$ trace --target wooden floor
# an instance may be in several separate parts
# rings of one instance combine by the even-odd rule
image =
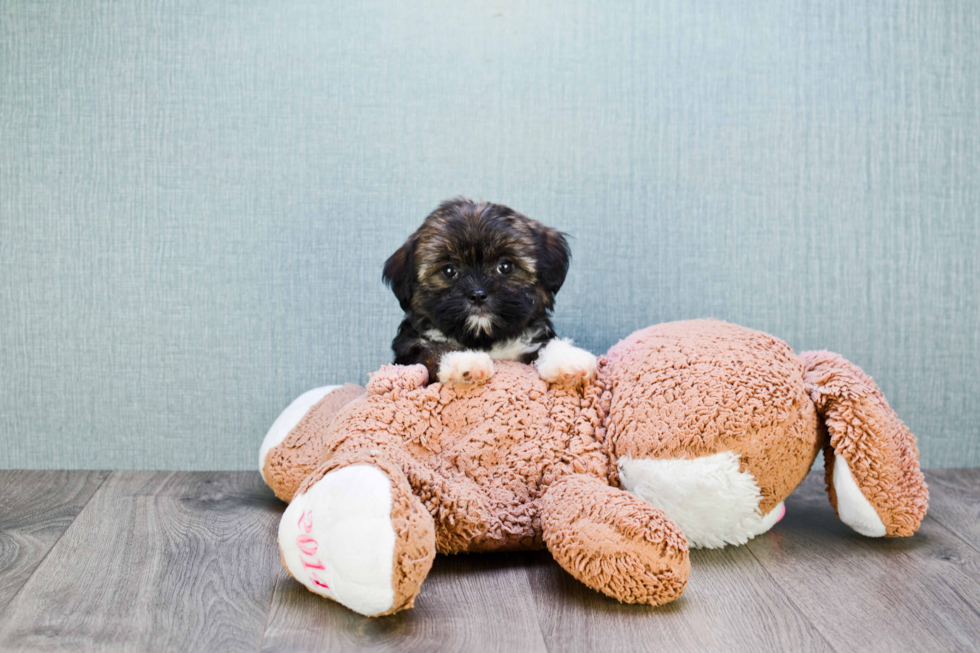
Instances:
[[[692,552],[693,573],[683,598],[661,609],[621,605],[584,587],[559,568],[546,553],[438,557],[413,610],[382,619],[367,619],[308,592],[283,572],[274,540],[283,507],[254,473],[0,472],[0,651],[333,651],[337,650],[470,651],[943,651],[980,649],[980,470],[930,472],[931,509],[918,535],[906,540],[870,540],[856,535],[837,521],[823,491],[821,479],[814,475],[787,501],[787,517],[770,532],[739,548]]]

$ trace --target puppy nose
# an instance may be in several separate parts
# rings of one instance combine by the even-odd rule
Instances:
[[[469,295],[469,300],[477,304],[482,304],[487,300],[488,296],[487,292],[482,289],[474,289]]]

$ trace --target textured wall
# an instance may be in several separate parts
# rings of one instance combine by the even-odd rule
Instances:
[[[262,434],[289,400],[315,384],[364,378],[385,361],[399,312],[379,280],[382,262],[440,199],[459,194],[500,201],[573,234],[574,263],[557,305],[559,331],[600,352],[637,327],[663,321],[711,315],[773,332],[795,347],[835,349],[870,372],[918,437],[927,466],[977,466],[980,458],[980,3],[880,0],[745,2],[690,0],[611,2],[272,2],[23,2],[0,0],[0,467],[252,468]]]

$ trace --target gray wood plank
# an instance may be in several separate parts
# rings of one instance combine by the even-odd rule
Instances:
[[[929,516],[954,533],[975,550],[980,551],[980,469],[936,470],[925,473],[931,492]]]
[[[310,592],[283,572],[274,597],[262,651],[449,651],[470,652],[493,651],[505,652],[546,650],[535,616],[526,571],[535,554],[518,553],[445,556],[438,556],[413,609],[382,618],[366,618]]]
[[[110,472],[86,471],[41,471],[1,470],[0,475],[0,612],[11,601],[106,478]]]
[[[621,604],[581,584],[545,555],[529,570],[542,631],[550,651],[630,651],[653,650],[688,651],[828,651],[832,649],[805,617],[789,603],[783,592],[767,575],[751,554],[742,547],[730,547],[725,549],[692,551],[692,576],[682,598],[665,606],[657,607]]]
[[[743,547],[694,552],[692,581],[681,600],[660,608],[621,605],[581,585],[557,566],[546,552],[439,557],[414,610],[381,619],[367,619],[310,593],[282,571],[275,544],[276,527],[283,508],[254,473],[114,473],[104,482],[106,472],[0,472],[0,650],[254,650],[551,651],[669,649],[674,650],[975,650],[980,637],[980,470],[947,470],[928,473],[932,494],[930,513],[915,538],[877,541],[856,535],[836,519],[815,473],[787,503],[788,515],[774,530]]]
[[[94,650],[255,651],[258,647],[279,568],[274,532],[283,506],[262,483],[258,473],[115,473],[108,478],[0,618],[0,651]]]
[[[787,516],[768,535],[749,542],[748,548],[783,589],[793,605],[805,614],[837,651],[956,650],[976,650],[980,641],[980,555],[936,520],[943,519],[944,487],[932,486],[933,500],[931,511],[917,534],[911,538],[883,539],[865,538],[855,533],[837,519],[824,492],[822,473],[814,472],[787,502]]]

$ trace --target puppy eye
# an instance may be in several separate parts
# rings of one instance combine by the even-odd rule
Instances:
[[[505,275],[510,274],[513,270],[513,263],[508,260],[504,260],[499,263],[497,267],[498,273]]]
[[[441,272],[445,278],[449,280],[455,280],[458,276],[458,271],[451,265],[447,265],[441,268]]]

